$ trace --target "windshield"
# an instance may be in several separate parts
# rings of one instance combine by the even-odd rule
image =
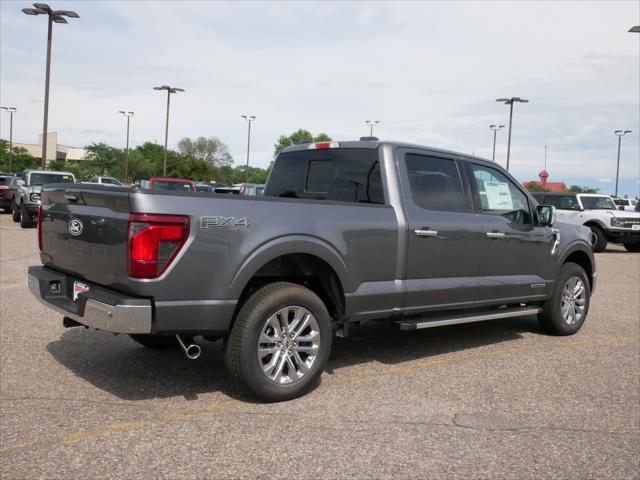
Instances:
[[[196,187],[196,191],[201,192],[214,192],[214,188],[212,186],[208,185],[198,185],[197,183]]]
[[[193,191],[192,183],[179,181],[160,180],[154,180],[152,183],[152,190],[175,191]]]
[[[610,197],[604,196],[580,196],[581,203],[584,209],[591,209],[616,210],[616,206]]]
[[[75,181],[73,176],[69,174],[45,173],[31,173],[30,177],[30,181],[29,185],[44,185],[54,183],[74,183]]]

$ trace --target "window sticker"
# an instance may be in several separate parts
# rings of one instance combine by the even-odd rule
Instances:
[[[493,210],[514,210],[510,189],[508,184],[503,182],[498,182],[488,181],[484,183],[488,209]]]

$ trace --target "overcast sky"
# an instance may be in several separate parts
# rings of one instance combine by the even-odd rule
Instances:
[[[497,97],[521,96],[531,102],[515,106],[512,146],[512,171],[521,181],[535,179],[544,165],[544,147],[547,143],[550,180],[596,186],[608,193],[613,191],[617,146],[616,129],[634,130],[622,140],[621,193],[637,196],[640,188],[640,34],[627,33],[631,26],[640,24],[640,2],[426,2],[422,3],[344,2],[303,3],[299,2],[205,2],[131,1],[75,2],[67,0],[49,3],[55,9],[74,9],[82,17],[54,27],[49,130],[58,132],[58,143],[79,147],[98,141],[123,147],[126,123],[117,110],[134,110],[131,135],[133,146],[148,141],[164,142],[165,96],[151,87],[164,84],[185,88],[186,93],[172,96],[169,142],[173,148],[181,137],[216,136],[228,144],[237,165],[246,160],[246,124],[239,115],[253,114],[251,163],[268,166],[277,136],[302,128],[331,135],[334,139],[350,139],[369,134],[365,119],[381,120],[374,134],[383,139],[407,141],[491,157],[492,134],[488,124],[508,122],[508,107],[494,101]],[[20,12],[29,2],[0,2],[0,102],[18,108],[14,118],[14,141],[36,144],[42,125],[46,37],[46,17],[29,17]],[[498,134],[497,161],[505,164],[507,128]],[[0,136],[9,138],[8,115],[2,110]]]

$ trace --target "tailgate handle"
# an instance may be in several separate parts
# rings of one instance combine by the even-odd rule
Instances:
[[[76,202],[78,201],[78,197],[76,194],[70,193],[65,193],[64,198],[70,202]]]

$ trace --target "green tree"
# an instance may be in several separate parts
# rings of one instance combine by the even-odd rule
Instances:
[[[105,176],[108,175],[121,179],[124,175],[124,150],[110,146],[104,143],[93,143],[89,146],[85,147],[88,152],[85,160],[81,161],[84,169],[86,167],[86,173],[91,173],[91,175]]]
[[[308,142],[329,141],[333,140],[326,134],[322,132],[314,137],[308,130],[300,129],[289,135],[281,135],[274,146],[274,158],[284,149],[289,146],[302,142]]]
[[[200,136],[194,140],[185,137],[180,140],[178,144],[178,149],[181,154],[209,163],[212,168],[220,166],[233,164],[233,159],[229,152],[226,144],[216,137],[210,137],[208,138]]]
[[[532,182],[529,183],[525,185],[525,187],[528,191],[533,192],[549,192],[550,190],[542,185],[537,184]]]
[[[597,188],[587,186],[572,185],[569,189],[570,192],[581,193],[598,193],[600,189],[596,187]]]
[[[13,147],[13,156],[11,162],[11,170],[9,167],[9,142],[5,140],[0,140],[0,171],[9,173],[9,171],[14,172],[19,172],[28,169],[35,169],[40,167],[40,160],[28,153],[27,150],[21,147]]]

